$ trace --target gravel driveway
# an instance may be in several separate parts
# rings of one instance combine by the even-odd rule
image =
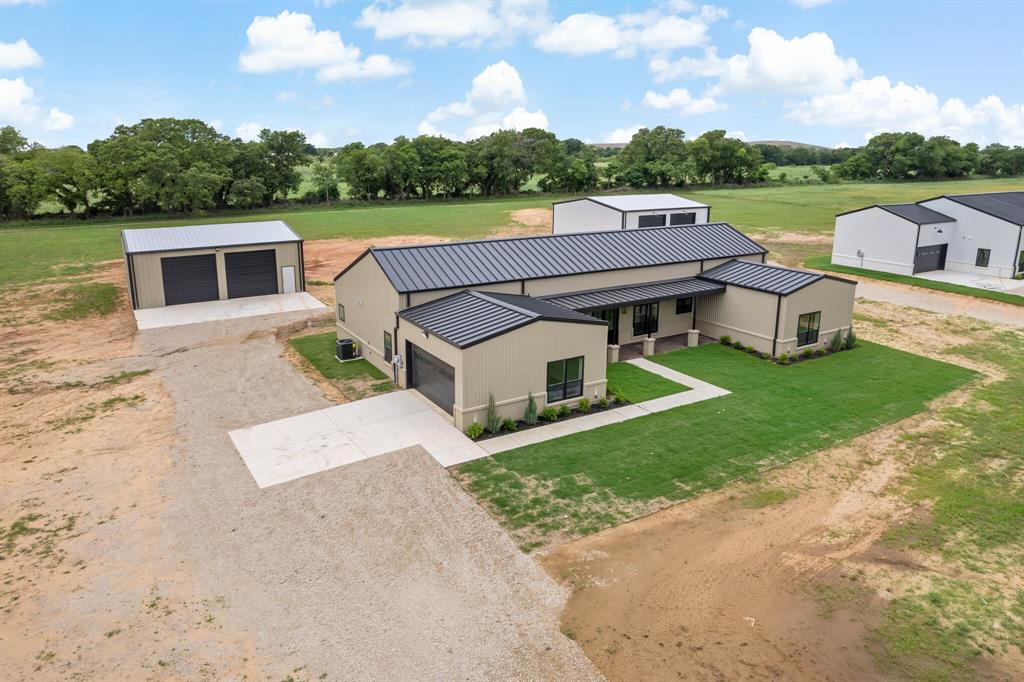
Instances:
[[[271,662],[257,667],[262,677],[282,678],[298,667],[300,679],[326,673],[326,679],[600,679],[599,675],[574,642],[560,633],[558,617],[567,594],[531,559],[520,553],[502,529],[420,448],[411,448],[263,490],[256,486],[226,434],[230,430],[328,406],[316,388],[290,366],[270,332],[259,329],[264,320],[204,324],[140,334],[139,343],[154,358],[176,407],[177,437],[174,472],[163,487],[172,502],[166,530],[175,534],[182,564],[198,574],[203,591],[223,599],[222,627],[251,634],[253,660]]]
[[[870,300],[917,308],[941,314],[970,316],[986,322],[1015,327],[1024,328],[1024,307],[1003,303],[909,286],[871,281],[862,278],[857,281],[856,296]]]

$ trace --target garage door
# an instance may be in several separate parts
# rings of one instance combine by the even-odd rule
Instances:
[[[276,258],[275,249],[266,250],[225,253],[225,264],[228,294],[228,298],[235,298],[273,294],[278,294],[278,284]]]
[[[161,258],[161,265],[165,304],[171,305],[214,300],[219,299],[217,276],[216,256],[213,254]]]
[[[916,251],[915,259],[914,272],[924,272],[944,269],[948,244],[918,247]]]
[[[409,372],[409,386],[417,390],[449,414],[452,413],[454,401],[454,368],[416,346],[410,343]]]

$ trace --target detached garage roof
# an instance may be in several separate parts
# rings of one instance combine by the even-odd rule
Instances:
[[[487,284],[735,257],[767,253],[764,248],[725,222],[692,225],[599,232],[445,243],[433,245],[375,248],[369,250],[397,291],[401,293],[465,287]]]
[[[621,212],[628,212],[652,210],[664,210],[708,207],[708,205],[697,202],[673,194],[664,193],[660,194],[645,194],[586,197],[579,199],[573,199],[558,203],[565,203],[584,200],[591,201],[612,208]]]
[[[826,277],[822,274],[792,269],[771,265],[747,261],[734,260],[711,269],[698,275],[702,279],[775,294],[788,295]]]
[[[1006,221],[1016,225],[1024,225],[1024,191],[1010,191],[974,194],[954,195],[945,195],[945,198]]]
[[[399,315],[420,327],[459,348],[465,348],[541,320],[575,323],[606,325],[604,321],[545,301],[527,296],[467,290],[404,310]]]
[[[139,253],[188,250],[275,243],[298,242],[303,240],[283,221],[248,222],[178,227],[133,229],[122,230],[122,239],[125,253]]]
[[[547,296],[544,300],[579,311],[592,310],[681,298],[718,293],[725,291],[725,286],[693,277],[667,280],[630,286],[611,287]]]

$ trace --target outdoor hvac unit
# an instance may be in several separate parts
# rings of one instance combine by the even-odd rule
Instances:
[[[343,361],[354,359],[358,356],[358,348],[354,340],[345,338],[347,339],[336,339],[336,358]]]

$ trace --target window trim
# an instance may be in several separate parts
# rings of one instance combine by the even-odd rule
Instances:
[[[977,248],[976,254],[975,267],[989,267],[990,260],[991,256],[991,249],[983,248]],[[984,263],[981,262],[983,253],[984,255]]]
[[[693,309],[693,296],[690,297],[676,298],[676,307],[675,311],[677,315],[691,313]],[[680,304],[685,302],[689,302],[685,310],[680,310],[681,305]]]
[[[336,303],[337,310],[337,314],[339,322],[346,322],[345,313],[345,306],[341,303]]]
[[[545,364],[545,399],[547,404],[555,403],[582,397],[584,393],[585,361],[584,355],[549,361]],[[579,379],[573,379],[570,383],[579,383],[579,392],[569,396],[569,385],[570,381],[568,377],[567,363],[575,360],[579,360]],[[548,371],[551,364],[561,363],[562,375],[561,383],[555,384],[548,384],[547,379]],[[552,399],[551,394],[552,387],[560,387],[560,397]]]
[[[815,312],[804,313],[798,316],[797,335],[797,347],[812,345],[819,341],[820,333],[820,325],[821,311],[813,311]],[[810,326],[810,319],[808,321],[806,331],[800,332],[801,322],[804,318],[811,318],[815,318],[815,325],[812,330]],[[813,333],[813,338],[810,337]]]
[[[648,214],[646,215],[638,215],[637,228],[661,227],[665,227],[667,223],[667,216],[664,214]],[[646,218],[649,219],[660,219],[659,224],[641,225],[641,221]]]
[[[393,342],[391,333],[387,331],[384,331],[384,358],[385,362],[390,362],[393,356]]]

